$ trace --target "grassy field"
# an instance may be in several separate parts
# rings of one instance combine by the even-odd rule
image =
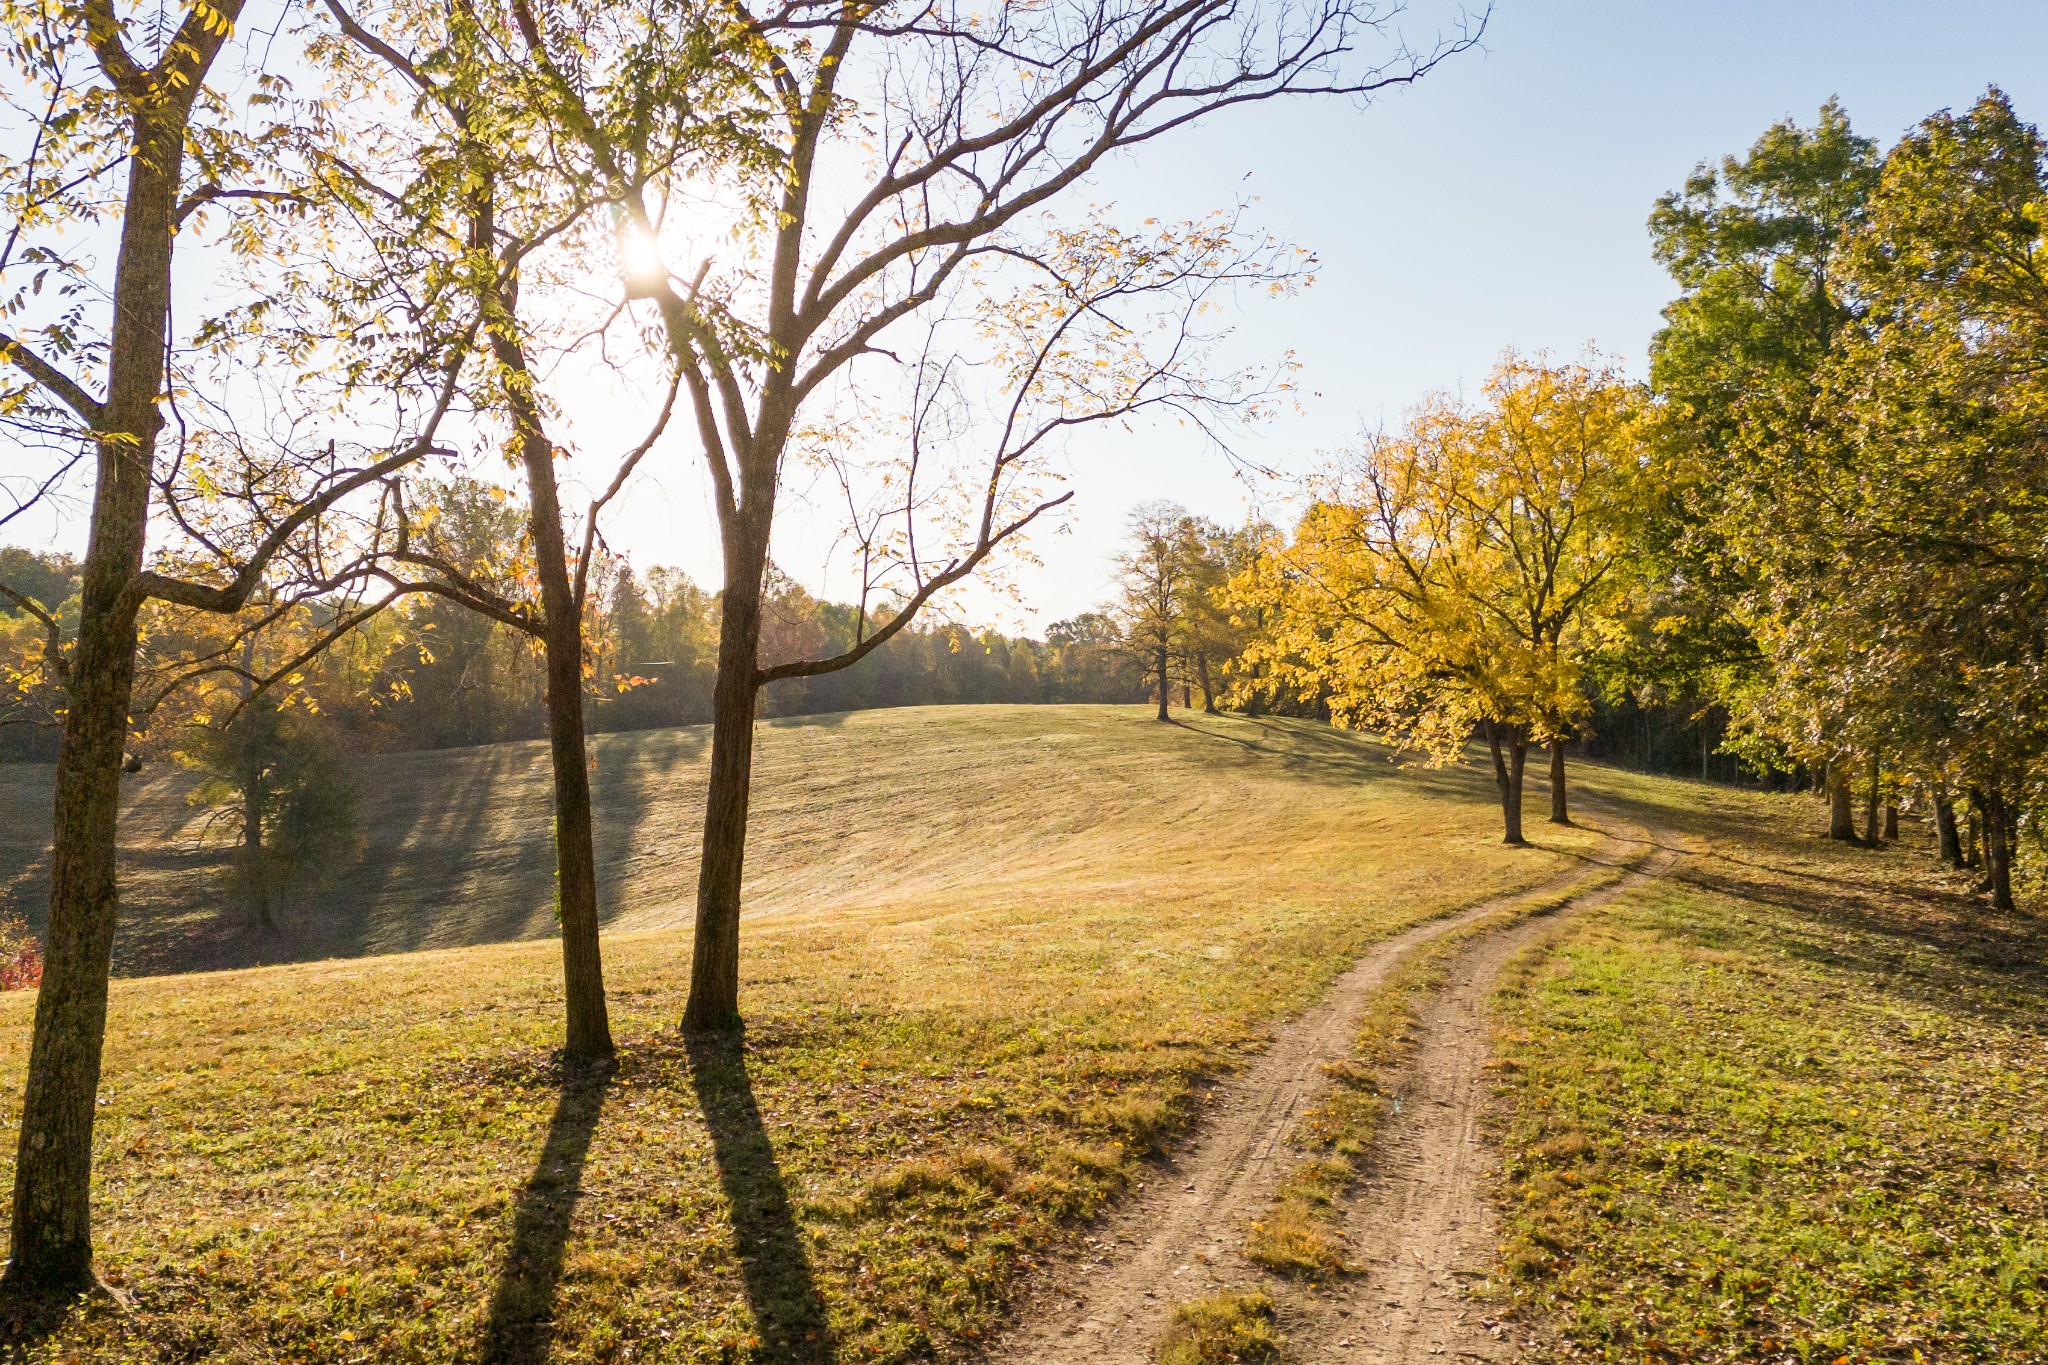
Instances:
[[[548,1053],[559,1026],[554,945],[524,943],[125,981],[115,988],[101,1122],[98,1202],[103,1272],[133,1303],[77,1321],[48,1348],[49,1359],[269,1362],[902,1360],[970,1354],[1031,1264],[1053,1254],[1195,1110],[1201,1079],[1230,1067],[1373,940],[1429,915],[1550,876],[1592,841],[1576,831],[1525,852],[1500,847],[1489,785],[1476,770],[1402,771],[1369,741],[1296,722],[1218,718],[1160,727],[1134,708],[957,708],[875,713],[766,727],[742,990],[751,1025],[743,1048],[688,1046],[674,1031],[688,969],[686,935],[668,927],[613,931],[606,942],[622,1061],[608,1080],[563,1078]],[[671,923],[695,831],[689,768],[679,756],[613,865],[614,925]],[[0,999],[0,1089],[19,1092],[30,1000]],[[426,900],[379,911],[431,927],[484,912]],[[634,738],[641,754],[691,752],[685,733]]]
[[[1680,864],[1676,879],[1576,919],[1553,955],[1531,958],[1505,997],[1503,1136],[1509,1151],[1504,1279],[1525,1325],[1545,1334],[1561,1358],[1624,1361],[2048,1361],[2048,933],[2038,921],[1996,922],[1960,879],[1936,875],[1922,850],[1856,851],[1818,840],[1821,813],[1810,800],[1695,791],[1693,803],[1664,813],[1702,853]],[[1648,783],[1636,786],[1646,803],[1669,799]]]
[[[1139,723],[1143,708],[977,706],[860,713],[765,722],[759,744],[745,895],[756,913],[801,913],[1043,893],[1128,895],[1135,882],[1194,870],[1216,894],[1258,893],[1269,871],[1206,852],[1222,830],[1226,848],[1304,847],[1302,885],[1327,894],[1342,870],[1316,854],[1361,812],[1330,793],[1392,775],[1383,752],[1326,731],[1238,721],[1158,735]],[[186,799],[191,776],[166,762],[128,779],[122,831],[123,911],[116,970],[134,975],[468,946],[553,935],[550,779],[544,743],[516,743],[461,750],[377,756],[358,776],[363,852],[321,889],[302,890],[280,907],[281,933],[263,932],[222,895],[228,851]],[[600,894],[610,929],[682,927],[693,911],[708,731],[695,728],[596,737],[593,787]],[[50,772],[48,765],[0,765],[0,905],[38,919],[45,904]],[[1470,775],[1408,774],[1402,791],[1463,801],[1483,795]],[[1432,838],[1482,833],[1462,816]],[[1261,834],[1259,822],[1290,826]]]

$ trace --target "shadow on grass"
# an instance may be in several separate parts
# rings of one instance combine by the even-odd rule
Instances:
[[[511,1246],[490,1303],[481,1356],[486,1365],[538,1365],[550,1358],[554,1329],[553,1306],[589,1146],[612,1083],[611,1070],[566,1073],[539,1160],[517,1200]]]
[[[760,1358],[782,1365],[809,1365],[834,1360],[835,1352],[826,1307],[812,1278],[806,1248],[747,1074],[743,1037],[707,1034],[688,1037],[692,1084],[712,1139],[719,1180],[728,1202],[745,1291],[762,1345]]]

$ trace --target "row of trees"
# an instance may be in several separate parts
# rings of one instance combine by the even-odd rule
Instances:
[[[2041,850],[2048,791],[2048,287],[2048,148],[1995,89],[1965,113],[1939,112],[1883,152],[1830,103],[1814,126],[1775,125],[1744,155],[1702,168],[1658,204],[1650,222],[1656,252],[1681,288],[1653,345],[1647,386],[1598,361],[1561,365],[1509,355],[1472,401],[1443,395],[1420,406],[1399,431],[1372,435],[1337,463],[1290,540],[1274,539],[1230,588],[1240,619],[1258,618],[1245,654],[1256,675],[1442,760],[1479,732],[1491,749],[1508,841],[1521,841],[1521,769],[1530,744],[1550,748],[1554,821],[1568,820],[1563,747],[1599,715],[1648,717],[1677,697],[1690,704],[1703,769],[1713,743],[1764,775],[1812,774],[1830,795],[1832,837],[1868,843],[1894,836],[1901,799],[1931,814],[1945,861],[1982,866],[1993,903],[2010,911],[2024,853]]]
[[[1237,288],[1286,290],[1309,262],[1227,212],[1190,223],[1126,225],[1071,201],[1094,167],[1232,106],[1279,97],[1364,96],[1415,79],[1475,37],[1460,31],[1418,52],[1386,38],[1393,10],[1364,0],[1249,8],[1217,0],[1063,5],[804,0],[767,8],[581,4],[573,0],[260,7],[263,0],[196,0],[172,9],[120,0],[46,0],[0,13],[10,148],[0,257],[0,417],[50,468],[13,482],[0,525],[77,479],[91,519],[75,614],[10,583],[0,593],[36,623],[61,703],[46,961],[30,1052],[4,1287],[15,1293],[73,1292],[92,1284],[90,1164],[116,915],[115,833],[147,614],[160,605],[229,618],[242,633],[298,619],[308,638],[285,657],[260,660],[234,639],[204,644],[187,664],[238,680],[240,715],[404,595],[429,594],[527,637],[540,654],[554,772],[567,1057],[581,1063],[609,1055],[592,863],[584,695],[605,508],[665,441],[683,445],[709,476],[722,569],[711,693],[712,747],[687,1026],[726,1030],[738,1024],[739,915],[754,719],[762,689],[858,664],[1061,503],[1046,459],[1076,427],[1160,409],[1200,422],[1257,415],[1282,382],[1272,371],[1218,371],[1199,322]],[[763,657],[770,551],[784,475],[802,467],[844,497],[848,553],[862,574],[845,647],[782,660]],[[474,558],[416,478],[432,462],[503,459],[525,483],[522,556]],[[593,400],[644,421],[604,457],[565,437]],[[571,506],[564,469],[595,493]]]
[[[274,904],[287,891],[313,889],[345,871],[357,841],[352,756],[536,738],[546,734],[545,678],[530,637],[436,596],[421,595],[397,602],[260,692],[252,682],[298,656],[331,625],[333,607],[313,601],[278,615],[259,632],[161,604],[144,612],[138,726],[130,735],[130,764],[177,762],[198,773],[191,802],[210,811],[207,842],[233,850],[227,888],[256,925],[275,931]],[[777,684],[763,695],[763,714],[790,715],[890,706],[963,703],[1128,702],[1142,697],[1145,660],[1109,616],[1088,614],[1052,625],[1044,642],[940,622],[912,626],[889,641],[863,669]],[[589,730],[622,731],[704,723],[710,718],[719,600],[675,570],[656,568],[642,581],[627,567],[616,564],[603,591],[586,607],[583,705]],[[0,611],[0,757],[53,759],[63,704],[32,615]],[[851,647],[853,608],[822,602],[775,574],[764,610],[763,657],[771,661]],[[6,552],[63,619],[77,615],[77,574],[65,557]],[[471,489],[494,512],[497,502]]]
[[[1661,510],[1675,560],[1694,569],[1701,614],[1739,647],[1710,655],[1736,726],[1730,745],[1765,762],[1800,762],[1825,773],[1836,839],[1882,838],[1876,809],[1901,794],[1917,796],[1934,817],[1947,861],[1968,861],[1957,807],[1980,829],[1988,891],[2008,910],[2023,842],[2038,843],[2048,792],[2048,447],[2040,356],[2048,339],[2048,289],[2040,276],[2048,170],[2041,138],[1995,89],[1964,113],[1938,112],[1883,152],[1830,104],[1814,128],[1775,127],[1744,157],[1702,170],[1652,218],[1660,254],[1684,288],[1653,354],[1653,385],[1681,419],[1661,458],[1670,484],[1690,494]],[[1864,787],[1868,815],[1857,831],[1851,788]]]

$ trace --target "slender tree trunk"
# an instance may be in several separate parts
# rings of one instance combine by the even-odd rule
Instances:
[[[1937,773],[1932,801],[1938,839],[1939,859],[1949,867],[1960,868],[1964,866],[1964,858],[1952,796],[1943,778]]]
[[[1549,745],[1551,823],[1568,826],[1572,823],[1570,819],[1567,798],[1565,742],[1561,739],[1553,739]]]
[[[91,1203],[92,1142],[105,1032],[111,951],[117,917],[116,854],[119,784],[136,663],[139,572],[143,561],[169,310],[174,208],[181,179],[189,90],[175,93],[155,114],[136,117],[114,288],[105,401],[97,425],[97,473],[90,535],[83,569],[78,636],[69,662],[65,730],[56,767],[49,907],[44,970],[36,1004],[15,1169],[10,1254],[3,1286],[15,1294],[72,1293],[92,1288]]]
[[[270,905],[268,881],[264,864],[263,825],[264,803],[264,766],[259,757],[245,763],[242,776],[243,796],[243,836],[240,871],[244,889],[256,918],[264,929],[275,932],[277,927]]]
[[[1896,799],[1888,799],[1885,805],[1883,838],[1889,842],[1897,842],[1899,835],[1899,808]]]
[[[2012,887],[2013,821],[2009,818],[2008,803],[2002,792],[1994,790],[1982,794],[1986,843],[1988,880],[1994,908],[2002,913],[2011,913],[2015,908]]]
[[[700,868],[691,987],[683,1021],[686,1031],[726,1031],[739,1027],[738,984],[740,898],[749,803],[757,683],[762,581],[768,556],[766,516],[758,526],[739,527],[728,544],[725,591],[722,600],[718,665],[713,697],[712,748]]]
[[[564,1056],[584,1063],[613,1056],[604,989],[583,697],[583,643],[581,613],[569,567],[554,465],[556,450],[546,433],[530,382],[514,382],[506,387],[529,489],[530,525],[542,602],[542,635],[546,681],[545,696],[553,775],[558,908],[563,956],[565,1011]],[[529,379],[527,362],[517,338],[507,331],[492,335],[493,351],[501,366],[520,381]]]
[[[1168,722],[1170,698],[1168,670],[1168,649],[1162,644],[1156,649],[1155,665],[1158,701],[1157,721]]]
[[[1830,822],[1829,839],[1853,843],[1858,841],[1855,829],[1850,781],[1845,763],[1837,759],[1829,765],[1826,777],[1830,802]]]
[[[1526,845],[1522,822],[1522,783],[1527,747],[1526,740],[1518,726],[1504,726],[1488,720],[1487,734],[1502,806],[1504,825],[1504,843],[1516,846]]]
[[[1198,652],[1195,656],[1197,675],[1203,699],[1203,709],[1206,714],[1213,715],[1217,714],[1208,658],[1205,652]]]
[[[1966,833],[1962,866],[1969,869],[1979,869],[1982,864],[1982,842],[1980,814],[1973,791],[1966,817]]]
[[[1874,847],[1880,842],[1882,797],[1880,764],[1878,754],[1874,751],[1868,756],[1867,765],[1866,798],[1866,812],[1864,830],[1864,842]]]

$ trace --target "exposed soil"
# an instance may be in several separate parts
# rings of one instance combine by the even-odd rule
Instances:
[[[1420,1041],[1359,1187],[1345,1203],[1346,1235],[1367,1271],[1318,1290],[1278,1280],[1242,1257],[1246,1225],[1266,1211],[1280,1182],[1300,1156],[1286,1136],[1326,1082],[1323,1066],[1351,1053],[1363,1008],[1403,956],[1430,940],[1525,901],[1555,897],[1625,864],[1630,875],[1567,903],[1593,905],[1669,868],[1676,855],[1633,826],[1606,839],[1588,862],[1540,886],[1416,926],[1378,945],[1341,976],[1323,1002],[1279,1031],[1270,1048],[1243,1072],[1214,1088],[1198,1136],[1167,1160],[1090,1242],[1096,1253],[1049,1273],[992,1359],[1053,1365],[1147,1361],[1175,1306],[1190,1299],[1234,1289],[1263,1287],[1278,1301],[1291,1357],[1303,1361],[1422,1362],[1512,1358],[1512,1349],[1469,1298],[1468,1286],[1484,1278],[1493,1235],[1486,1187],[1491,1161],[1479,1131],[1489,1039],[1482,1009],[1500,967],[1547,927],[1542,915],[1484,937],[1454,960],[1447,985],[1423,1011]]]

